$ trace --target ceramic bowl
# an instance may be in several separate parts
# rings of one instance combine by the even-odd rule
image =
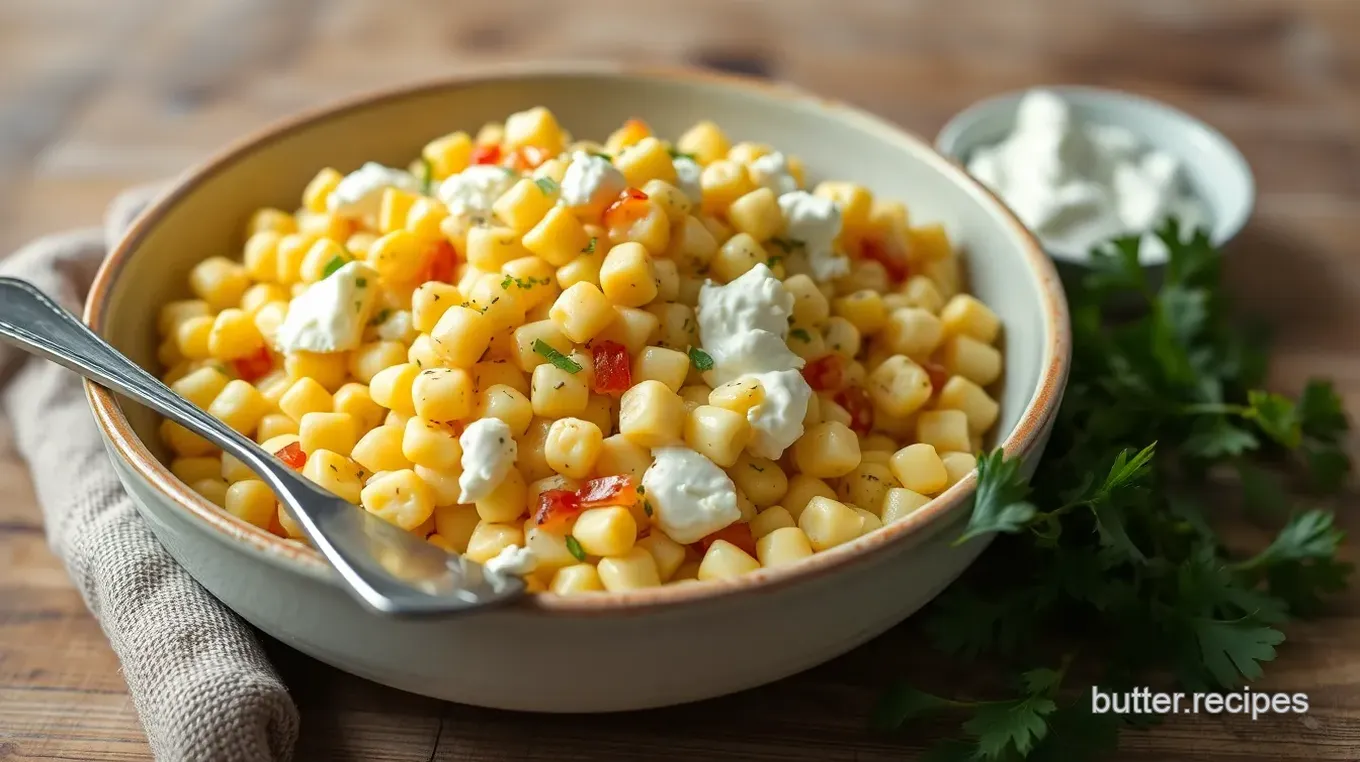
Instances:
[[[1077,121],[1123,126],[1144,140],[1146,145],[1168,153],[1180,162],[1188,189],[1206,204],[1212,224],[1209,236],[1213,243],[1223,247],[1241,231],[1251,214],[1255,199],[1255,184],[1249,165],[1234,144],[1218,131],[1201,120],[1158,101],[1125,92],[1093,88],[1060,86],[1042,88],[1055,94],[1069,104]],[[955,115],[942,129],[936,139],[937,151],[964,164],[978,148],[1001,142],[1013,128],[1019,103],[1028,91],[1019,91],[984,100]],[[1085,259],[1068,252],[1049,250],[1050,255],[1066,268],[1081,269]],[[1164,259],[1146,261],[1147,268],[1157,272],[1166,263]]]
[[[316,553],[237,520],[208,503],[169,473],[153,413],[90,385],[88,395],[118,472],[157,536],[179,562],[215,596],[265,633],[342,670],[407,691],[474,705],[549,712],[596,712],[662,706],[717,696],[780,679],[844,653],[905,619],[949,584],[984,549],[985,541],[951,547],[968,513],[976,475],[969,476],[908,518],[788,568],[762,570],[733,580],[582,597],[533,596],[511,607],[435,621],[386,619],[359,607]],[[1068,311],[1055,272],[1031,236],[993,196],[923,142],[866,113],[780,86],[696,73],[639,72],[610,66],[558,67],[474,75],[379,93],[303,115],[242,141],[189,174],[138,219],[104,264],[86,308],[86,321],[123,352],[150,367],[155,361],[156,305],[185,295],[186,272],[204,256],[240,254],[242,224],[259,205],[293,208],[303,185],[323,165],[349,171],[368,159],[401,166],[431,138],[542,103],[575,135],[604,135],[627,117],[644,117],[659,134],[675,136],[699,118],[712,118],[736,138],[765,140],[803,157],[813,180],[830,176],[855,180],[908,203],[916,220],[942,220],[969,258],[973,290],[1004,319],[1007,364],[997,441],[1032,468],[1044,447],[1066,379],[1069,359]]]

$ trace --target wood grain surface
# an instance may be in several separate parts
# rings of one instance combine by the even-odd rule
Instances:
[[[1274,384],[1295,392],[1309,374],[1333,375],[1353,412],[1360,410],[1360,336],[1352,317],[1360,292],[1355,220],[1360,216],[1360,2],[1349,0],[788,0],[759,3],[737,0],[532,2],[525,0],[0,0],[0,253],[42,233],[96,222],[118,189],[175,174],[234,137],[284,115],[352,92],[500,61],[591,59],[694,64],[775,77],[866,107],[929,137],[956,111],[983,96],[1042,83],[1083,83],[1131,89],[1159,97],[1211,121],[1241,146],[1258,176],[1258,214],[1231,252],[1230,277],[1237,296],[1277,325]],[[451,705],[379,688],[270,644],[303,712],[302,760],[898,760],[915,758],[929,735],[872,736],[863,729],[866,710],[889,679],[897,675],[934,674],[923,642],[906,624],[842,659],[772,686],[699,705],[619,716],[581,717],[530,716]],[[26,469],[0,431],[0,760],[143,760],[151,758],[115,658],[45,544]],[[1127,735],[1118,761],[1360,760],[1360,592],[1350,592],[1323,619],[1298,626],[1258,689],[1307,692],[1313,709],[1305,716],[1173,718],[1152,731]],[[1350,498],[1341,523],[1355,533],[1360,502]]]

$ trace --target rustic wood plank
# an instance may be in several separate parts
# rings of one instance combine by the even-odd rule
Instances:
[[[642,63],[693,63],[785,79],[884,115],[929,136],[953,113],[980,97],[1039,83],[1078,82],[1139,90],[1201,115],[1238,142],[1254,167],[1261,192],[1258,215],[1229,253],[1229,284],[1245,305],[1274,322],[1279,343],[1271,378],[1283,390],[1295,390],[1313,373],[1335,376],[1350,410],[1360,410],[1360,333],[1350,328],[1360,285],[1353,240],[1360,199],[1360,5],[1350,0],[1046,0],[915,2],[896,0],[646,3],[618,0],[547,4],[531,0],[409,0],[400,7],[357,0],[122,0],[10,0],[0,4],[0,253],[40,233],[96,222],[119,188],[173,174],[235,137],[289,113],[357,91],[500,61],[606,58]],[[910,623],[827,665],[772,686],[694,706],[609,717],[537,717],[454,706],[392,691],[337,672],[275,643],[269,649],[294,690],[305,720],[300,759],[419,760],[657,759],[884,760],[912,757],[928,736],[875,737],[862,729],[865,712],[889,675],[930,675],[933,658]],[[0,723],[0,759],[143,760],[150,756],[113,656],[45,543],[26,473],[0,434]],[[1298,625],[1260,690],[1308,691],[1314,708],[1306,717],[1176,717],[1152,732],[1129,734],[1120,761],[1342,760],[1360,758],[1360,592],[1351,591],[1321,620]]]

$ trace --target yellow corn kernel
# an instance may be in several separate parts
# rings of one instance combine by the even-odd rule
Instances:
[[[468,291],[470,307],[482,313],[491,327],[493,336],[501,337],[525,322],[525,310],[520,297],[520,289],[513,283],[513,279],[499,274],[487,274],[479,279]]]
[[[412,383],[412,397],[415,414],[431,421],[448,422],[469,417],[473,411],[475,391],[471,374],[461,369],[431,368],[420,371]]]
[[[724,159],[720,159],[707,164],[704,168],[700,177],[700,183],[703,195],[702,205],[705,212],[712,214],[724,213],[733,202],[756,188],[745,165],[740,163]]]
[[[776,461],[743,453],[727,471],[737,488],[744,494],[758,507],[765,508],[775,504],[785,495],[789,484],[787,476]]]
[[[908,358],[899,354],[885,360],[867,376],[869,394],[878,410],[892,417],[904,417],[916,412],[929,398],[932,392],[931,380],[925,370]]]
[[[288,289],[275,283],[256,283],[248,288],[243,294],[241,299],[240,308],[253,318],[264,306],[278,302],[287,302],[290,295]]]
[[[868,228],[873,199],[872,194],[864,187],[848,182],[827,181],[819,184],[813,191],[814,195],[834,201],[841,211],[843,229],[852,230],[864,230]]]
[[[795,462],[802,473],[820,478],[839,477],[851,472],[861,463],[858,436],[844,424],[837,422],[824,422],[809,429],[793,446]]]
[[[323,213],[301,212],[296,219],[298,232],[307,235],[319,238],[327,238],[338,243],[346,240],[354,231],[354,222],[342,215],[331,213]]]
[[[328,270],[332,271],[351,259],[347,251],[336,241],[326,238],[320,238],[313,243],[306,249],[297,272],[302,283],[314,283],[323,279],[326,275]]]
[[[1000,377],[1002,369],[1002,358],[1000,352],[994,347],[983,343],[967,335],[957,335],[945,341],[940,356],[941,363],[950,374],[962,376],[983,387],[990,385]]]
[[[366,510],[404,529],[411,530],[424,522],[434,513],[433,499],[427,486],[411,469],[402,469],[374,477],[362,488],[360,501]]]
[[[306,255],[316,239],[313,235],[297,233],[284,235],[279,241],[275,250],[275,274],[273,280],[283,285],[290,286],[301,282],[301,270]]]
[[[359,436],[358,423],[351,415],[345,413],[323,412],[312,412],[304,415],[300,418],[298,433],[300,445],[304,452],[309,454],[317,450],[325,449],[347,456],[352,450]]]
[[[546,107],[538,106],[527,110],[510,114],[505,120],[503,141],[507,149],[526,147],[533,147],[541,149],[549,155],[557,155],[563,150],[564,144],[562,131],[554,115]]]
[[[347,381],[346,354],[340,353],[290,352],[285,359],[285,368],[288,378],[295,380],[303,378],[311,378],[327,390],[334,391]]]
[[[190,484],[201,479],[217,479],[221,470],[221,463],[218,457],[212,456],[197,456],[195,457],[175,457],[170,464],[170,471],[182,482]]]
[[[752,536],[757,540],[778,529],[796,527],[796,521],[787,509],[777,505],[761,511],[750,521],[749,526]]]
[[[269,404],[255,387],[245,381],[237,379],[229,382],[210,404],[207,411],[235,430],[248,436],[253,432],[262,417],[269,412]]]
[[[684,562],[686,557],[686,547],[672,540],[663,533],[654,531],[648,536],[637,541],[636,546],[645,550],[651,555],[656,564],[660,580],[665,581],[670,580]]]
[[[419,197],[413,202],[407,212],[404,223],[405,229],[427,244],[439,242],[444,238],[442,227],[444,221],[449,215],[449,211],[440,201],[430,198]]]
[[[722,407],[704,404],[694,408],[687,414],[684,430],[684,439],[688,446],[708,458],[721,467],[728,468],[735,464],[751,438],[751,431],[745,415]]]
[[[513,364],[503,360],[489,360],[474,364],[471,371],[475,387],[479,390],[485,390],[496,385],[508,386],[527,398],[530,391],[530,385],[528,377]]]
[[[595,592],[601,592],[605,590],[602,580],[595,566],[587,563],[580,563],[565,567],[556,571],[549,586],[549,591],[555,594],[564,596]]]
[[[898,482],[904,487],[922,495],[932,495],[941,492],[948,483],[948,476],[943,463],[935,447],[927,443],[917,443],[906,446],[894,453],[889,461],[889,465]]]
[[[651,554],[642,548],[635,546],[622,555],[602,558],[597,567],[598,574],[605,589],[611,592],[619,592],[628,590],[659,586],[661,582],[656,563]]]
[[[548,362],[547,357],[535,349],[540,341],[566,356],[573,351],[573,345],[552,320],[541,320],[528,323],[514,330],[513,336],[515,347],[515,362],[524,372],[531,372],[540,365]]]
[[[380,200],[379,212],[377,222],[379,232],[383,234],[389,234],[396,231],[404,230],[406,221],[413,205],[419,200],[420,196],[407,191],[392,187],[382,189]]]
[[[862,519],[860,534],[864,535],[881,528],[883,526],[883,522],[877,514],[865,509],[856,507],[854,510]]]
[[[984,390],[974,382],[961,376],[951,376],[940,391],[935,404],[938,408],[961,410],[967,418],[970,432],[977,434],[987,431],[995,422],[999,414],[999,404]]]
[[[263,442],[278,436],[288,434],[296,435],[298,431],[298,423],[289,416],[281,413],[271,413],[262,417],[257,427],[256,442]]]
[[[585,343],[606,328],[614,319],[616,314],[609,301],[597,286],[586,283],[578,283],[567,288],[559,295],[550,312],[550,318],[568,338],[577,343]]]
[[[275,208],[261,208],[252,214],[251,218],[247,225],[247,231],[249,235],[253,236],[261,232],[274,232],[281,235],[296,231],[296,224],[291,214]]]
[[[433,515],[437,533],[449,543],[455,553],[463,553],[467,551],[468,543],[481,519],[473,506],[459,505],[444,505],[435,508]]]
[[[693,207],[693,202],[684,192],[673,184],[674,180],[652,179],[641,186],[641,190],[663,211],[672,226],[685,221]]]
[[[248,479],[258,478],[251,469],[241,461],[229,454],[223,453],[221,457],[221,466],[219,476],[229,484]],[[272,447],[277,446],[277,442],[269,442]]]
[[[459,481],[461,469],[440,470],[430,469],[423,466],[415,465],[414,470],[429,487],[436,506],[452,506],[458,503],[461,492]]]
[[[724,282],[730,282],[759,264],[768,262],[770,258],[766,250],[755,238],[745,233],[739,233],[731,238],[720,247],[717,253],[710,263],[712,273]]]
[[[884,327],[889,316],[880,292],[860,290],[835,299],[832,305],[833,314],[848,321],[863,335],[872,335]]]
[[[612,307],[613,317],[606,327],[595,334],[594,341],[613,341],[622,345],[632,354],[639,353],[659,327],[659,320],[652,310],[659,306],[655,304],[645,310],[627,307]]]
[[[229,486],[226,482],[219,479],[208,478],[196,481],[190,485],[193,490],[211,502],[221,507],[225,508]]]
[[[810,277],[804,274],[789,276],[783,283],[786,290],[794,297],[792,314],[794,325],[806,327],[816,326],[826,321],[830,314],[830,306],[825,296]]]
[[[941,459],[948,475],[948,483],[946,489],[962,480],[976,468],[976,457],[968,452],[946,452],[941,454]]]
[[[511,468],[505,477],[491,492],[475,502],[476,509],[483,522],[509,523],[524,515],[527,503],[527,486],[522,474],[516,469]]]
[[[366,384],[350,382],[343,385],[333,396],[332,408],[335,412],[346,413],[354,417],[360,432],[364,432],[380,424],[385,414],[384,409],[373,400]]]
[[[933,262],[953,258],[953,247],[943,226],[939,223],[910,228],[911,251],[914,259],[925,262]]]
[[[561,267],[573,261],[576,257],[601,244],[597,242],[592,245],[592,239],[581,222],[566,207],[551,207],[523,237],[521,246],[555,267]]]
[[[690,359],[685,353],[672,349],[660,347],[644,347],[634,360],[632,366],[632,379],[634,384],[644,380],[654,380],[659,381],[675,392],[679,391],[690,370]]]
[[[672,183],[676,180],[676,174],[670,153],[664,143],[653,137],[646,137],[624,149],[615,157],[614,164],[624,176],[630,187],[641,188],[650,181],[655,180]]]
[[[332,191],[337,187],[344,176],[333,168],[328,167],[321,170],[308,184],[303,192],[302,199],[304,208],[310,211],[319,213],[327,210],[327,201]]]
[[[944,338],[943,325],[940,319],[926,310],[909,307],[895,310],[888,315],[881,334],[884,345],[889,351],[920,361],[931,356]]]
[[[449,365],[461,368],[471,368],[490,345],[492,330],[491,322],[481,313],[468,307],[452,306],[441,317],[430,335],[434,345],[434,353]]]
[[[250,283],[250,277],[242,265],[221,256],[207,258],[191,269],[189,276],[189,285],[195,296],[207,303],[213,310],[222,310],[239,304],[242,295]]]
[[[480,393],[477,407],[473,415],[482,418],[496,418],[506,423],[516,438],[526,433],[533,416],[532,404],[526,396],[512,387],[497,384],[486,388]]]
[[[371,384],[374,377],[386,369],[405,364],[408,358],[408,349],[400,341],[377,341],[363,344],[349,354],[347,368],[350,374],[362,383]]]
[[[628,552],[636,543],[637,525],[629,509],[619,506],[585,510],[579,515],[572,530],[572,534],[587,554],[601,556],[620,556]]]
[[[437,281],[429,281],[420,285],[412,294],[411,307],[413,325],[419,332],[430,333],[447,309],[464,301],[462,294],[453,285]]]
[[[304,476],[319,486],[335,494],[350,503],[359,504],[361,500],[362,483],[359,466],[341,453],[325,449],[320,449],[310,452],[302,472]]]
[[[942,311],[944,304],[944,299],[934,282],[924,276],[919,275],[910,277],[900,290],[900,295],[903,299],[903,306],[914,307],[925,310],[933,314],[938,314]]]
[[[773,190],[762,187],[751,191],[733,200],[727,210],[727,219],[738,232],[747,234],[757,241],[765,241],[776,235],[784,227],[784,219]]]
[[[651,255],[642,244],[627,242],[613,247],[605,257],[600,270],[600,285],[605,297],[614,304],[627,307],[641,307],[651,302],[657,296],[657,278]]]
[[[940,311],[940,318],[946,335],[964,335],[969,336],[985,344],[990,344],[994,342],[1000,330],[1000,320],[992,310],[973,296],[966,294],[958,294],[949,300]]]
[[[206,410],[231,379],[216,368],[210,367],[202,367],[185,375],[170,385],[172,390],[197,406]]]
[[[875,512],[879,509],[888,490],[896,485],[896,480],[887,463],[879,462],[862,462],[859,466],[842,478],[838,487],[838,497],[842,502],[856,506],[867,506]]]
[[[949,451],[968,452],[971,448],[967,416],[960,410],[932,410],[920,412],[916,420],[916,438],[918,442],[931,445],[938,451]]]
[[[415,279],[424,265],[426,257],[425,244],[412,232],[399,228],[386,233],[376,240],[369,249],[366,258],[367,263],[377,271],[385,285],[409,283]],[[389,188],[387,192],[395,192]]]
[[[536,256],[527,256],[508,262],[501,268],[505,277],[511,279],[521,303],[526,311],[531,310],[553,298],[559,293],[556,283],[555,269],[544,260]],[[502,280],[502,287],[510,286]]]
[[[713,390],[709,397],[709,404],[718,407],[733,411],[745,417],[750,409],[764,402],[764,391],[759,382],[752,378],[742,378],[737,380],[723,384]]]
[[[852,360],[859,354],[862,344],[862,338],[858,329],[846,319],[839,317],[827,319],[822,328],[823,344],[828,351],[833,352],[848,360]]]
[[[520,233],[528,232],[553,208],[557,200],[558,190],[556,184],[545,180],[536,181],[525,177],[517,182],[494,202],[492,209],[498,218],[508,224],[510,228]]]
[[[555,277],[559,289],[565,290],[579,283],[587,283],[598,287],[600,270],[605,254],[609,246],[607,241],[600,239],[599,243],[592,251],[583,253],[567,264],[557,269]]]
[[[362,436],[352,449],[351,458],[362,466],[368,472],[372,474],[385,471],[397,471],[411,468],[412,464],[405,456],[402,449],[402,443],[404,435],[404,427],[396,425],[383,425],[370,430]]]
[[[687,215],[683,220],[675,224],[668,245],[666,256],[691,271],[701,269],[711,261],[718,251],[719,243],[699,219]]]
[[[602,476],[624,474],[631,476],[635,480],[640,480],[643,474],[651,464],[652,458],[647,448],[620,434],[615,434],[604,439],[596,463],[595,474]]]
[[[589,398],[589,388],[583,373],[572,373],[550,364],[543,364],[533,369],[531,400],[534,414],[545,418],[560,418],[577,415],[584,412]]]
[[[245,244],[243,251],[243,265],[249,278],[262,283],[274,282],[277,276],[277,250],[283,234],[270,230],[252,234]]]
[[[813,554],[813,548],[808,536],[802,529],[792,525],[786,526],[781,525],[758,538],[756,543],[757,557],[764,568],[775,568],[795,563]]]
[[[697,578],[702,581],[725,579],[735,577],[755,571],[760,568],[760,563],[740,548],[724,540],[717,540],[711,544],[705,553],[698,570]]]
[[[468,231],[466,254],[468,262],[475,267],[489,273],[495,273],[507,262],[529,255],[529,251],[521,244],[519,232],[509,227],[493,226],[495,227],[475,227]],[[533,192],[538,193],[538,189],[534,187]]]
[[[880,507],[880,517],[882,524],[887,525],[903,518],[930,502],[930,498],[907,488],[891,488],[886,494]]]
[[[705,165],[726,157],[730,149],[729,140],[720,128],[712,122],[706,120],[697,123],[678,138],[676,148],[681,152],[693,155],[697,162]]]
[[[818,496],[813,498],[799,516],[798,526],[808,538],[811,547],[817,551],[822,551],[856,538],[860,535],[864,519],[852,508],[839,501]]]
[[[294,420],[300,422],[305,414],[317,412],[330,412],[333,408],[333,397],[321,384],[310,378],[301,378],[291,384],[278,401],[279,409]]]
[[[221,360],[233,360],[256,352],[264,346],[264,340],[257,328],[251,315],[243,310],[234,308],[230,308],[220,311],[214,320],[208,336],[209,353],[213,358]]]
[[[499,554],[504,548],[514,545],[523,546],[524,538],[522,527],[513,524],[497,523],[482,521],[474,530],[469,540],[466,556],[475,562],[484,563]]]
[[[424,146],[421,153],[422,158],[429,163],[432,180],[442,180],[452,175],[460,173],[469,166],[473,146],[471,138],[466,132],[458,131],[434,140]]]
[[[412,417],[405,423],[402,444],[402,453],[410,462],[433,469],[452,469],[458,467],[462,456],[462,449],[458,439],[451,429],[439,423],[428,421],[420,417]]]
[[[377,404],[407,416],[415,414],[412,392],[415,380],[421,371],[417,366],[411,363],[402,363],[384,369],[372,377],[369,383],[369,391],[372,398]]]
[[[620,401],[619,432],[640,446],[652,448],[676,443],[682,440],[685,411],[683,402],[677,394],[664,384],[658,381],[647,380],[635,385],[623,394]]]
[[[160,336],[164,338],[172,338],[176,336],[180,325],[191,318],[212,318],[212,311],[207,302],[200,299],[194,299],[169,302],[161,308],[158,317],[158,331]]]
[[[596,424],[576,418],[562,418],[550,424],[544,444],[544,455],[549,466],[558,473],[576,479],[586,479],[592,472],[603,446],[603,434]]]

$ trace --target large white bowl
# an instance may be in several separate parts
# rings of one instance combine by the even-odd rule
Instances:
[[[951,548],[967,515],[976,478],[972,475],[908,518],[790,568],[763,570],[734,580],[583,597],[535,596],[514,607],[438,621],[393,620],[375,615],[357,605],[314,551],[284,541],[221,512],[174,477],[163,463],[154,414],[90,385],[90,400],[120,475],[162,543],[208,590],[265,633],[340,669],[404,690],[464,703],[521,710],[591,712],[655,707],[711,697],[767,683],[831,659],[899,623],[947,586],[986,547],[982,540]],[[645,73],[604,66],[464,77],[381,93],[301,116],[239,143],[191,173],[138,220],[102,268],[86,309],[85,320],[119,349],[148,366],[155,362],[155,305],[183,295],[187,270],[204,256],[238,254],[243,222],[258,205],[292,207],[305,182],[323,165],[349,170],[366,160],[403,164],[430,138],[542,103],[577,136],[602,136],[628,116],[644,117],[660,134],[674,136],[699,118],[713,118],[736,138],[768,141],[803,158],[813,178],[849,178],[908,203],[916,221],[943,220],[971,263],[972,289],[1004,319],[1007,367],[998,432],[1006,450],[1034,466],[1047,438],[1068,372],[1069,342],[1066,305],[1055,272],[1030,235],[994,197],[919,140],[864,112],[778,86],[695,73]]]

